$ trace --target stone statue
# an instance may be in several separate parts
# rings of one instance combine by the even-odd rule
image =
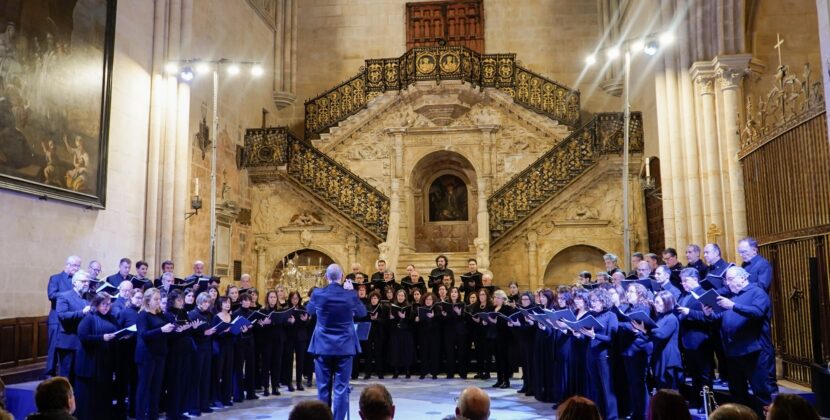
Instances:
[[[291,218],[289,224],[299,226],[310,226],[323,224],[323,223],[318,215],[307,210],[304,210],[303,212],[295,215]]]

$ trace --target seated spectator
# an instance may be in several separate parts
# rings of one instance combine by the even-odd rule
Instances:
[[[569,398],[558,407],[558,420],[602,420],[599,410],[595,403],[589,399],[581,396],[573,396]]]
[[[759,420],[758,415],[750,408],[741,404],[730,403],[720,406],[710,414],[708,420]]]
[[[691,416],[685,399],[675,390],[663,389],[658,391],[651,397],[647,416],[649,420],[691,420]]]
[[[805,399],[795,394],[778,394],[767,411],[766,420],[820,420],[819,415],[815,408]]]
[[[297,403],[288,416],[288,420],[332,420],[332,412],[326,404],[318,400],[307,400]]]
[[[457,406],[455,412],[455,416],[447,416],[443,420],[485,420],[489,419],[490,413],[490,399],[487,393],[478,387],[471,386],[462,391],[457,401]]]
[[[38,412],[28,415],[26,420],[77,420],[72,414],[75,410],[75,400],[73,390],[69,381],[63,377],[54,377],[41,382],[37,387],[35,393],[35,401]]]
[[[395,408],[390,394],[386,388],[380,384],[373,384],[366,387],[361,393],[359,401],[359,414],[362,420],[390,420],[394,418]]]

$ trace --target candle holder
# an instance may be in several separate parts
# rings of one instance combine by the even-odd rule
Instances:
[[[655,189],[655,182],[654,178],[650,176],[647,176],[641,179],[641,186],[642,190],[647,191]]]
[[[185,220],[186,220],[191,217],[198,214],[199,209],[203,208],[202,207],[202,201],[200,196],[198,195],[193,195],[191,201],[191,207],[194,211],[185,213]]]

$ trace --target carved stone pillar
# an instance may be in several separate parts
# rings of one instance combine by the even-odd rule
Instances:
[[[348,257],[348,261],[349,267],[345,269],[351,272],[351,268],[357,261],[357,251],[358,237],[354,234],[350,234],[347,238],[346,245]]]
[[[256,238],[255,241],[254,250],[256,254],[256,270],[254,274],[253,273],[257,289],[261,291],[267,290],[267,285],[270,275],[266,267],[266,259],[265,252],[267,248],[262,238]]]
[[[698,95],[698,120],[702,130],[702,135],[699,140],[700,144],[702,167],[702,173],[700,179],[703,189],[704,215],[704,224],[707,230],[713,225],[722,229],[724,225],[724,213],[721,183],[722,173],[718,142],[716,101],[714,88],[715,76],[713,64],[709,62],[699,62],[692,65],[692,74],[694,78]],[[704,243],[697,243],[702,247]],[[705,237],[703,241],[709,241]]]
[[[724,140],[722,149],[725,153],[724,159],[727,167],[728,187],[727,195],[731,207],[729,212],[731,225],[726,237],[727,244],[723,244],[727,250],[734,248],[738,240],[747,235],[745,202],[742,169],[737,156],[740,146],[740,140],[738,124],[738,118],[743,107],[739,94],[739,86],[744,74],[744,70],[748,67],[751,56],[747,55],[717,57],[717,73],[719,86],[723,99],[723,110],[721,114],[723,118],[723,128]]]
[[[400,240],[400,224],[401,214],[400,209],[401,203],[399,191],[400,187],[400,179],[396,178],[392,178],[391,185],[389,226],[386,241],[379,246],[380,258],[385,259],[388,267],[394,270],[397,266],[397,262],[399,254],[400,248],[399,244]]]
[[[484,269],[489,268],[489,212],[487,208],[487,198],[489,191],[489,179],[484,177],[479,177],[477,180],[478,195],[477,228],[477,237],[474,241],[476,252],[476,259],[480,267]]]
[[[536,231],[531,230],[527,232],[526,238],[526,243],[528,254],[528,275],[530,290],[535,291],[541,287],[538,272],[538,256],[537,245],[538,235]]]
[[[276,12],[273,30],[274,34],[274,86],[272,97],[278,110],[295,103],[296,98],[295,90],[297,61],[297,7],[296,0],[276,0]]]
[[[826,112],[828,127],[830,127],[830,100],[827,99],[830,98],[830,0],[816,0],[818,14],[820,54],[821,58],[822,78],[824,93]]]
[[[667,120],[665,115],[666,105],[666,95],[667,85],[665,81],[665,71],[655,71],[655,94],[657,106],[658,147],[661,166],[661,178],[663,205],[664,235],[666,244],[676,244],[677,240],[674,227],[675,221],[675,195],[671,178],[672,174],[668,169],[667,165],[671,165],[671,156],[672,152]],[[664,166],[667,170],[663,170]]]

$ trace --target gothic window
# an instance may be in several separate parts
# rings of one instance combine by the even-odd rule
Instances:
[[[483,4],[482,0],[456,0],[451,1],[407,3],[407,48],[444,45],[459,46],[464,46],[480,53],[484,53],[484,23]]]

